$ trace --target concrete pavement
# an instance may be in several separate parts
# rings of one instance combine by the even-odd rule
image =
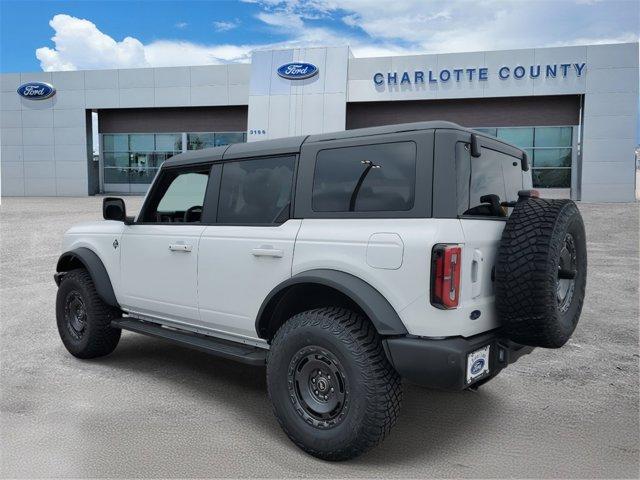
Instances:
[[[83,362],[67,354],[57,335],[54,310],[56,287],[52,278],[63,232],[73,223],[101,218],[101,198],[2,198],[0,234],[1,315],[0,328],[0,472],[3,477],[325,477],[637,477],[639,472],[638,297],[638,204],[579,205],[586,221],[589,246],[589,271],[587,296],[581,321],[571,342],[561,350],[535,350],[477,392],[443,393],[405,385],[405,403],[398,424],[382,445],[354,461],[331,464],[306,456],[289,441],[273,417],[266,393],[264,369],[239,365],[153,339],[125,332],[116,352],[105,358]],[[141,198],[125,198],[130,211],[138,210]]]

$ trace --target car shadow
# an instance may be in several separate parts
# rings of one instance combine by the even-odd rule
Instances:
[[[280,433],[278,424],[273,414],[267,394],[265,368],[252,366],[225,359],[160,339],[123,331],[121,341],[113,353],[99,360],[102,365],[166,385],[174,392],[178,388],[204,408],[214,400],[228,412],[244,416],[268,434],[272,433],[275,439]]]
[[[161,340],[136,334],[125,333],[114,353],[100,360],[103,365],[133,373],[171,385],[175,383],[188,392],[191,398],[200,399],[204,409],[213,397],[216,402],[255,425],[273,441],[290,450],[294,455],[301,453],[288,439],[281,430],[273,414],[267,394],[264,367],[255,367],[223,359]],[[427,461],[432,457],[442,457],[443,452],[458,449],[461,442],[472,440],[468,438],[469,431],[479,431],[474,426],[484,422],[491,426],[498,417],[501,406],[500,397],[483,388],[476,392],[444,392],[426,389],[405,382],[403,406],[398,422],[384,442],[375,449],[352,461],[342,464],[348,471],[352,468],[358,469],[365,465],[380,465],[405,464],[409,457],[419,457]],[[457,464],[452,458],[451,463],[463,468],[468,466]]]

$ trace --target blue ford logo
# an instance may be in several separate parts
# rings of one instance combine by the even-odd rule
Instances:
[[[318,73],[318,69],[314,64],[299,62],[301,63],[288,63],[281,66],[276,70],[279,76],[286,79],[295,80],[310,78]]]
[[[16,92],[23,97],[32,100],[41,100],[49,98],[54,95],[56,91],[54,87],[48,83],[40,82],[28,82],[20,85]]]
[[[470,371],[472,375],[475,375],[481,372],[485,364],[485,360],[483,359],[477,359],[472,365]]]

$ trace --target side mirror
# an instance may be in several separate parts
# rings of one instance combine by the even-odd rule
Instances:
[[[124,201],[122,198],[112,197],[107,197],[103,199],[103,219],[108,220],[121,221],[127,224],[132,223],[132,219],[126,216],[126,210]]]

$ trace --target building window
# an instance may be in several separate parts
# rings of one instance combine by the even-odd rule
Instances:
[[[520,127],[498,128],[476,128],[481,132],[498,138],[515,145],[527,151],[532,163],[532,172],[533,186],[539,188],[571,188],[571,173],[573,146],[573,127],[568,126],[560,127]]]
[[[187,146],[188,150],[196,150],[213,147],[226,145],[236,143],[241,143],[246,142],[246,132],[192,132],[187,134]]]
[[[103,134],[103,150],[104,184],[149,184],[155,176],[160,165],[168,158],[182,151],[182,134],[177,133],[173,134]]]
[[[165,160],[183,151],[183,133],[137,133],[133,134],[102,134],[103,168],[103,182],[107,191],[111,188],[120,191],[124,188],[141,193],[153,180],[159,168]],[[186,134],[187,142],[186,149],[193,150],[237,143],[246,142],[246,132],[192,132]],[[125,185],[141,185],[135,188]]]

